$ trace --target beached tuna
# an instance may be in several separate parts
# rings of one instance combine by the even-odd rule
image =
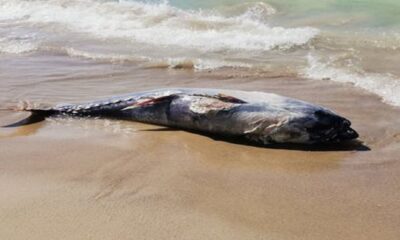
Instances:
[[[66,115],[85,117],[107,117],[124,119],[165,126],[224,137],[239,137],[251,142],[264,144],[281,143],[293,143],[310,144],[345,141],[357,138],[358,134],[350,126],[350,121],[323,107],[298,100],[270,93],[209,89],[181,88],[177,89],[165,89],[141,92],[100,101],[83,104],[62,105],[49,109],[24,109],[32,112],[30,117],[5,127],[14,127],[43,121],[46,117]]]

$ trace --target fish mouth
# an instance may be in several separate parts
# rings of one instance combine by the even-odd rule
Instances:
[[[359,134],[351,127],[351,122],[344,118],[331,113],[320,110],[315,112],[315,116],[317,117],[317,122],[312,128],[308,129],[310,136],[310,140],[317,143],[339,142],[348,141],[358,138]]]

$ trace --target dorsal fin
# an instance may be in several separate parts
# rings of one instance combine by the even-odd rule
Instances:
[[[220,93],[216,95],[198,94],[193,94],[193,96],[205,97],[217,99],[224,102],[229,103],[242,104],[247,103],[247,102],[238,98],[228,95]]]
[[[170,94],[172,95],[163,96],[159,97],[142,99],[123,109],[122,110],[134,109],[135,108],[141,107],[152,106],[163,103],[170,102],[178,96],[177,94]]]
[[[226,95],[221,93],[217,95],[216,94],[216,98],[222,101],[231,103],[235,103],[242,104],[247,103],[247,102],[232,96],[228,95]]]

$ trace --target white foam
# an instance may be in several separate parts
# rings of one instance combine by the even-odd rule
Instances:
[[[356,71],[334,67],[327,63],[322,62],[319,58],[311,55],[308,55],[308,63],[309,65],[304,72],[305,76],[310,78],[336,81],[346,83],[351,83],[356,86],[378,95],[382,98],[384,102],[397,106],[400,106],[400,79],[398,79],[392,75],[388,74],[368,73],[362,70]]]
[[[89,34],[95,37],[103,39],[123,38],[135,43],[149,44],[159,47],[189,48],[206,52],[213,51],[228,51],[243,50],[266,51],[276,48],[285,49],[306,44],[318,34],[318,30],[310,27],[294,28],[272,27],[254,17],[266,9],[255,5],[244,14],[234,17],[225,17],[216,13],[200,11],[186,11],[172,7],[166,3],[156,4],[123,1],[117,2],[86,0],[48,0],[44,1],[0,0],[0,20],[15,20],[24,21],[35,24],[58,24],[70,31]]]
[[[210,59],[202,59],[196,58],[192,59],[188,58],[168,58],[164,59],[149,59],[149,65],[160,66],[164,66],[170,68],[191,68],[195,70],[201,71],[206,70],[213,70],[225,67],[238,68],[249,68],[253,67],[249,64],[237,62],[233,62],[220,60]]]
[[[167,58],[153,58],[142,56],[136,56],[124,54],[103,54],[81,50],[76,49],[68,47],[69,48],[55,49],[58,52],[67,54],[68,56],[88,59],[97,61],[101,61],[113,63],[138,62],[142,65],[146,67],[163,68],[170,68],[174,69],[179,68],[183,68],[192,69],[200,71],[205,70],[212,70],[221,68],[225,67],[242,68],[250,68],[253,66],[250,64],[211,59],[189,58],[178,57],[174,58],[171,57]]]
[[[67,48],[55,49],[55,51],[56,51],[67,54],[68,56],[73,57],[83,58],[97,61],[101,61],[113,63],[138,62],[141,61],[148,61],[148,58],[143,57],[143,58],[130,55],[126,54],[112,54],[97,53],[81,50],[75,49],[71,47],[65,47]],[[47,50],[51,50],[53,49],[49,49]]]
[[[271,6],[263,2],[256,2],[254,3],[246,4],[247,6],[246,10],[241,16],[242,18],[247,19],[261,20],[265,18],[265,16],[268,16],[273,15],[277,13],[277,10]]]
[[[0,53],[11,54],[22,54],[34,51],[38,48],[38,43],[33,40],[34,39],[14,39],[7,37],[0,37]]]

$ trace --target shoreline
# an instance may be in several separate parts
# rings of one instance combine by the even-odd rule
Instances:
[[[0,131],[1,172],[0,177],[0,213],[2,220],[0,227],[0,238],[27,239],[59,238],[64,239],[157,239],[319,239],[397,239],[398,235],[400,200],[400,164],[395,157],[400,155],[400,109],[382,103],[379,98],[346,84],[284,77],[267,79],[254,77],[245,78],[194,72],[183,70],[140,70],[117,66],[109,70],[120,72],[112,80],[93,79],[91,74],[84,73],[88,87],[101,84],[102,88],[69,89],[62,95],[56,87],[59,83],[37,83],[40,88],[47,86],[49,91],[55,90],[53,103],[66,100],[65,96],[86,92],[82,100],[121,93],[125,90],[113,85],[117,83],[137,91],[160,87],[203,87],[266,91],[300,99],[325,106],[349,118],[369,151],[309,151],[263,148],[213,140],[208,137],[182,131],[146,131],[160,127],[132,122],[95,119],[51,119],[35,125]],[[20,118],[22,114],[0,111],[0,124]],[[39,93],[33,100],[50,99]]]

